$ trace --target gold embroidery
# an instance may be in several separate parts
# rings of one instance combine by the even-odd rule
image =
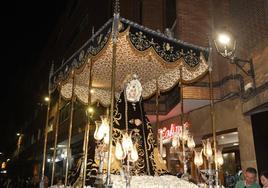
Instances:
[[[155,175],[160,175],[167,172],[167,168],[165,164],[162,159],[162,158],[159,157],[159,152],[157,148],[154,148],[152,154],[151,152],[150,158],[152,162],[153,169],[155,173]]]

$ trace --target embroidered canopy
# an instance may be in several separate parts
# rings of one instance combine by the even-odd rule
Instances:
[[[167,91],[177,84],[180,78],[180,73],[179,69],[182,65],[182,77],[183,81],[189,83],[195,81],[204,75],[208,69],[207,59],[209,50],[205,48],[194,45],[175,39],[132,22],[123,18],[119,18],[117,47],[116,56],[116,80],[115,84],[116,90],[116,94],[120,92],[122,84],[127,75],[136,74],[142,84],[143,90],[142,96],[146,99],[155,94],[157,88],[156,80],[158,84],[159,91]],[[113,19],[111,19],[97,32],[75,53],[56,70],[50,77],[50,91],[55,90],[61,82],[61,95],[67,99],[71,99],[73,79],[71,72],[74,71],[75,82],[75,86],[74,90],[75,94],[83,103],[87,103],[88,99],[88,91],[90,67],[92,63],[92,87],[94,90],[91,95],[91,99],[92,103],[98,102],[107,107],[110,103],[110,90],[112,66],[112,59],[113,55],[112,48],[113,44],[112,37],[112,29]]]

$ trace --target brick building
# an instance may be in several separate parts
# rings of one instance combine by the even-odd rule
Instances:
[[[210,40],[212,48],[213,79],[215,106],[215,114],[216,130],[219,136],[234,132],[238,134],[238,145],[234,145],[225,149],[226,154],[234,152],[236,156],[235,163],[244,169],[249,166],[255,167],[260,171],[268,167],[267,161],[268,153],[262,151],[265,146],[266,131],[259,119],[267,116],[268,94],[268,3],[264,0],[251,1],[245,0],[228,1],[224,0],[211,1],[163,0],[126,0],[121,2],[120,7],[121,16],[152,29],[163,32],[168,28],[173,28],[174,37],[180,40],[208,48]],[[36,76],[46,80],[50,65],[53,61],[56,69],[88,40],[92,34],[100,28],[112,15],[113,4],[111,0],[83,1],[69,1],[67,8],[60,17],[56,26],[40,58],[40,62],[36,68]],[[193,84],[184,86],[184,92],[183,96],[186,102],[186,111],[191,125],[191,131],[197,140],[207,137],[212,133],[209,117],[210,112],[209,103],[208,75]],[[213,43],[213,38],[218,30],[224,27],[234,34],[237,41],[236,56],[243,59],[253,59],[256,87],[253,94],[246,95],[243,90],[245,85],[252,80],[233,64],[218,54]],[[67,140],[68,122],[68,101],[64,101],[60,106],[60,124],[59,143],[63,143]],[[73,135],[78,137],[83,134],[85,117],[79,118],[75,115]],[[53,142],[53,127],[55,123],[55,113],[57,101],[57,94],[55,94],[50,119],[52,128],[49,134],[49,148]],[[168,115],[171,109],[166,110],[166,116],[161,119],[160,127],[155,127],[156,130],[179,120],[177,116]],[[83,114],[84,106],[77,101],[75,114]],[[149,117],[153,118],[152,107],[147,107]],[[45,81],[40,87],[40,93],[45,91],[46,85]],[[42,158],[36,157],[37,161]],[[33,135],[39,134],[35,131]]]

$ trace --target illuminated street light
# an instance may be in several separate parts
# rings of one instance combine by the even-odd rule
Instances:
[[[94,110],[95,111],[93,107],[91,106],[90,106],[86,109],[86,113],[89,118],[92,118],[94,114]]]
[[[230,36],[224,33],[220,33],[222,34],[219,34],[218,38],[219,42],[225,45],[228,45],[230,42]]]
[[[1,169],[6,169],[6,164],[7,166],[6,162],[3,162],[1,165]]]
[[[91,107],[88,107],[87,111],[90,115],[91,114],[94,112],[94,109]]]
[[[0,156],[1,155],[4,153],[0,152]]]
[[[218,33],[215,40],[214,40],[217,51],[224,57],[227,58],[232,58],[234,55],[236,47],[236,41],[231,34],[232,33],[226,32],[222,32]]]
[[[46,97],[44,98],[45,102],[49,102],[50,100],[50,98],[48,97]]]
[[[17,137],[18,136],[22,135],[20,133],[16,133]]]
[[[231,60],[230,62],[238,67],[245,75],[250,77],[251,81],[250,82],[246,84],[243,81],[241,84],[242,97],[247,97],[247,95],[252,94],[253,94],[256,87],[255,78],[255,73],[252,59],[247,60],[239,58],[235,56],[236,45],[236,41],[235,39],[230,32],[226,31],[222,31],[217,34],[215,39],[214,42],[218,53],[225,58],[227,58]],[[248,64],[248,66],[244,65]]]

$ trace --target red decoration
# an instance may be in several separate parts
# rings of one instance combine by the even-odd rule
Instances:
[[[178,134],[176,135],[180,134],[180,133],[182,130],[182,126],[174,124],[173,122],[170,126],[170,129],[166,128],[168,127],[163,127],[163,129],[159,129],[158,132],[160,135],[162,131],[162,136],[163,140],[172,139],[174,135]],[[190,124],[187,120],[184,124],[184,125],[186,129],[190,127]]]

